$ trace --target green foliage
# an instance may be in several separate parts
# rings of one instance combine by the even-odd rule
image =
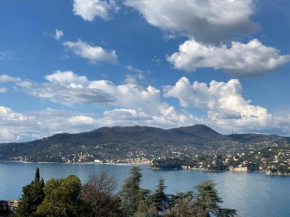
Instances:
[[[35,179],[30,184],[23,187],[23,194],[20,202],[18,208],[13,215],[15,217],[30,217],[35,211],[36,213],[37,208],[42,202],[43,201],[45,196],[44,191],[44,181],[42,178],[40,181],[40,177],[39,168],[36,169]]]
[[[160,178],[156,189],[154,193],[151,196],[150,194],[149,201],[154,204],[156,205],[158,211],[164,211],[168,205],[169,203],[169,199],[165,192],[166,187],[164,183],[164,179]]]
[[[137,210],[138,206],[140,202],[146,200],[148,193],[149,195],[149,190],[143,189],[140,188],[141,180],[142,176],[140,167],[133,167],[131,170],[131,176],[124,181],[124,184],[122,189],[119,193],[119,195],[122,201],[122,208],[124,212],[127,216],[132,216]]]
[[[181,166],[184,165],[183,162],[184,164],[183,160],[182,160],[178,158],[167,158],[163,159],[153,160],[153,163],[152,168],[160,169],[165,170],[172,170],[177,169],[177,170],[181,169]]]
[[[211,181],[207,181],[202,184],[195,187],[197,189],[198,193],[195,199],[197,201],[195,201],[198,207],[201,207],[202,213],[203,211],[206,215],[206,216],[210,214],[208,213],[212,213],[216,212],[219,208],[218,204],[223,202],[222,201],[220,197],[219,197],[215,188],[214,189],[215,184]]]
[[[14,213],[13,217],[110,217],[194,217],[208,217],[212,216],[219,217],[233,217],[237,214],[235,210],[220,207],[222,200],[218,195],[215,185],[212,181],[207,181],[195,187],[197,191],[195,195],[193,191],[184,192],[180,192],[175,195],[167,195],[165,192],[166,187],[162,178],[160,178],[155,191],[151,195],[149,190],[140,188],[142,176],[140,167],[133,167],[131,170],[131,175],[126,179],[120,192],[116,195],[114,194],[117,184],[117,180],[110,176],[105,172],[95,175],[91,175],[87,183],[82,187],[80,180],[77,176],[71,175],[65,178],[59,179],[52,179],[48,181],[45,186],[39,175],[39,170],[36,171],[35,180],[29,185],[23,188],[24,193],[18,210]]]
[[[0,160],[11,161],[19,161],[24,159],[24,155],[27,161],[38,162],[60,162],[75,161],[79,159],[74,159],[75,156],[81,153],[88,153],[91,155],[84,160],[92,162],[95,159],[111,159],[122,160],[128,158],[128,151],[133,154],[132,158],[137,158],[137,154],[142,150],[144,153],[144,158],[152,158],[164,156],[169,157],[178,157],[170,149],[183,155],[197,154],[202,155],[224,153],[231,153],[242,152],[253,149],[261,149],[267,147],[271,144],[275,143],[282,145],[289,142],[289,138],[280,137],[271,135],[258,135],[254,134],[232,135],[226,136],[218,133],[204,125],[194,125],[196,126],[185,127],[166,130],[150,127],[142,127],[138,126],[130,127],[115,127],[109,128],[105,127],[90,132],[75,134],[66,134],[68,133],[59,134],[46,138],[29,142],[21,143],[0,144]]]
[[[35,182],[40,181],[40,175],[39,168],[36,169],[35,178]]]
[[[282,174],[290,174],[290,170],[288,166],[284,165],[279,165],[277,168],[277,172],[280,172]]]
[[[195,188],[197,189],[198,193],[196,197],[195,196],[195,201],[194,203],[197,208],[197,216],[210,216],[211,213],[217,216],[224,217],[230,217],[235,215],[236,211],[235,210],[227,209],[223,209],[218,205],[223,202],[221,198],[218,195],[217,190],[213,187],[215,187],[215,184],[211,181],[207,181],[199,185],[198,184]]]
[[[141,201],[138,205],[138,208],[136,212],[134,213],[134,217],[155,217],[159,216],[158,214],[158,210],[156,206],[154,205],[156,204],[150,204],[146,201],[145,200]]]
[[[66,178],[58,179],[52,179],[47,182],[44,190],[45,194],[45,198],[41,205],[38,208],[35,216],[44,217],[74,217],[87,216],[84,209],[84,205],[80,198],[81,190],[81,184],[80,180],[77,176],[71,175]]]

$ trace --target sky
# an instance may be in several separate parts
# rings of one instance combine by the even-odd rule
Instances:
[[[205,124],[223,134],[238,133],[258,133],[290,135],[290,42],[290,15],[289,10],[290,2],[286,0],[100,0],[32,0],[28,1],[16,0],[0,0],[0,142],[19,142],[37,139],[64,132],[75,133],[92,130],[105,126],[130,126],[137,125],[159,127],[166,129],[197,124]]]

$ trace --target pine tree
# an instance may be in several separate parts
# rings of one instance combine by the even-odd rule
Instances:
[[[138,208],[135,214],[134,213],[134,217],[155,217],[159,216],[158,214],[158,210],[156,206],[153,204],[148,204],[147,201],[141,201],[138,206]]]
[[[35,181],[34,179],[35,182],[40,181],[40,175],[39,168],[37,168],[36,170],[35,177]]]
[[[122,189],[119,193],[119,195],[122,200],[122,207],[123,211],[126,215],[127,216],[133,216],[133,214],[137,211],[139,203],[142,201],[146,200],[147,195],[149,194],[149,190],[143,189],[140,188],[141,180],[142,176],[140,167],[133,167],[131,170],[131,176],[124,181],[124,184]]]
[[[158,182],[158,184],[155,192],[151,195],[149,200],[150,200],[151,203],[154,203],[158,210],[159,211],[163,211],[165,210],[167,205],[169,201],[168,197],[165,193],[164,190],[165,192],[166,187],[164,183],[164,179],[162,178],[160,178]]]
[[[39,168],[37,168],[36,171],[35,175],[35,179],[30,184],[23,187],[23,194],[18,207],[14,214],[11,216],[20,217],[29,217],[35,212],[44,199],[45,195],[43,190],[44,186],[44,181],[42,178],[40,181],[40,177]]]
[[[196,216],[202,216],[209,217],[211,213],[215,215],[215,216],[224,217],[231,217],[235,216],[236,212],[236,210],[230,209],[224,209],[219,206],[219,204],[223,202],[221,198],[219,197],[216,189],[214,188],[216,184],[215,184],[211,181],[207,181],[199,185],[198,184],[195,188],[199,191],[195,199],[194,205],[194,209],[196,213]]]

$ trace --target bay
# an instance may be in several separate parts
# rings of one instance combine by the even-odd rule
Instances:
[[[148,166],[141,165],[143,177],[142,187],[153,191],[158,181],[159,177],[164,177],[167,188],[166,193],[173,194],[182,191],[192,190],[194,186],[199,184],[207,180],[213,180],[217,185],[216,187],[221,197],[223,198],[225,207],[237,209],[239,216],[246,217],[285,217],[290,216],[290,177],[267,177],[263,172],[243,173],[224,172],[220,173],[210,173],[199,171],[190,170],[168,171],[156,171],[150,170]],[[77,175],[85,184],[89,174],[98,173],[105,170],[111,175],[114,175],[119,181],[119,187],[121,187],[122,183],[129,175],[131,166],[85,164],[49,164],[27,163],[0,162],[0,200],[5,199],[20,199],[22,187],[32,181],[36,168],[40,168],[41,177],[46,181],[52,178],[58,178],[65,177],[71,174]]]

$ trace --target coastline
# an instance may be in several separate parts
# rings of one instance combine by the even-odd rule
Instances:
[[[200,171],[208,173],[218,173],[229,172],[237,174],[242,174],[247,173],[247,174],[255,172],[259,172],[264,174],[265,176],[274,177],[290,177],[290,174],[272,173],[267,172],[269,171],[263,170],[245,171],[241,171],[223,170],[209,170],[202,168],[197,168],[183,169],[185,168],[177,169],[163,169],[154,167],[150,167],[151,170],[160,171],[169,171],[186,170],[193,170]]]
[[[31,164],[33,163],[38,164],[65,164],[70,165],[68,164],[79,165],[107,165],[124,166],[141,166],[143,165],[148,166],[152,164],[141,164],[119,163],[121,164],[115,163],[97,163],[91,162],[75,163],[68,163],[64,162],[66,163],[58,162],[34,162],[18,161],[0,161],[0,163],[14,163]]]
[[[150,170],[157,171],[163,171],[161,170],[168,171],[187,170],[193,170],[205,172],[209,173],[222,172],[244,173],[259,172],[265,173],[264,174],[265,176],[272,177],[290,177],[290,174],[272,173],[268,171],[263,170],[251,171],[236,171],[226,170],[222,171],[220,170],[216,171],[212,170],[214,171],[207,170],[203,168],[197,168],[183,169],[185,168],[177,169],[178,168],[172,169],[164,169],[153,167],[151,167],[152,164],[140,164],[120,163],[96,163],[92,162],[74,163],[70,163],[50,162],[36,162],[16,161],[0,161],[0,163],[14,163],[31,164],[35,163],[36,164],[55,164],[74,165],[103,165],[122,166],[150,166],[149,168]]]

